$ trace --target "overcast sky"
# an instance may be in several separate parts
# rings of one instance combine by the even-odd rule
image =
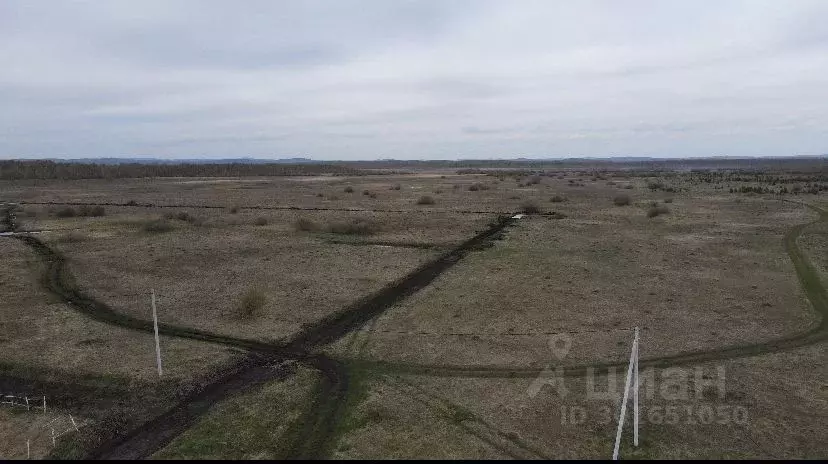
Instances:
[[[250,156],[268,158],[304,156],[318,159],[548,157],[630,155],[651,156],[828,154],[828,1],[771,0],[723,1],[435,1],[369,0],[223,1],[61,1],[1,0],[0,5],[0,158],[146,156],[166,158]]]

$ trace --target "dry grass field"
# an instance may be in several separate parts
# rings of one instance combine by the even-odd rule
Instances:
[[[64,259],[65,284],[133,321],[151,319],[149,292],[155,289],[161,322],[215,335],[214,343],[163,335],[164,377],[155,373],[153,335],[90,319],[47,288],[48,263],[21,239],[0,237],[0,313],[1,380],[24,389],[61,391],[52,414],[72,413],[83,425],[53,448],[42,445],[32,456],[82,456],[111,438],[94,435],[117,416],[117,434],[136,427],[162,415],[243,357],[242,344],[255,341],[275,355],[299,361],[288,373],[218,402],[143,457],[267,459],[298,457],[295,443],[322,429],[301,425],[315,416],[332,424],[322,458],[605,458],[611,455],[620,387],[600,398],[584,392],[606,389],[609,376],[623,383],[625,365],[608,374],[607,365],[623,365],[628,360],[633,326],[641,327],[641,359],[667,359],[663,364],[643,366],[655,378],[654,393],[643,398],[642,446],[633,449],[626,434],[621,456],[644,458],[827,458],[828,390],[825,378],[824,308],[814,299],[828,282],[828,226],[809,205],[827,209],[826,193],[785,196],[730,192],[745,182],[702,182],[691,174],[564,171],[517,175],[501,172],[461,174],[444,169],[406,174],[345,177],[193,178],[0,182],[0,202],[20,203],[15,223]],[[311,346],[317,365],[277,351],[303,334],[347,316],[343,308],[359,308],[390,289],[397,293],[387,308],[327,346]],[[0,457],[23,458],[25,438],[43,427],[44,416],[0,408]],[[394,290],[414,274],[493,225],[499,216],[532,212],[463,254],[413,290]],[[673,358],[688,353],[715,353],[708,358],[678,362],[694,394],[676,399],[661,392]],[[571,368],[565,375],[566,395],[550,386],[534,390],[539,373],[548,366]],[[342,402],[319,397],[326,362],[345,372],[329,388],[342,393]],[[816,284],[792,259],[791,246],[797,247],[812,266]],[[549,347],[552,336],[572,342],[564,354]],[[721,395],[697,382],[727,380]],[[577,369],[596,366],[594,377]]]

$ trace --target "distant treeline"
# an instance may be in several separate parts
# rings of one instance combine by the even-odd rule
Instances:
[[[622,157],[611,159],[598,159],[580,158],[558,159],[468,160],[397,160],[353,161],[343,162],[344,165],[364,169],[407,169],[411,170],[440,168],[458,170],[461,174],[486,173],[488,169],[536,170],[540,169],[630,171],[679,171],[702,170],[777,170],[810,172],[828,169],[828,157],[749,158],[711,158],[665,159],[629,158]]]
[[[107,179],[161,177],[234,177],[257,176],[298,176],[331,175],[345,176],[364,175],[369,173],[356,168],[333,164],[245,164],[241,163],[223,164],[120,164],[114,165],[108,164],[58,163],[51,161],[0,161],[0,180],[53,179]]]

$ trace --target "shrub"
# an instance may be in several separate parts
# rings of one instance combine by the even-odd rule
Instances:
[[[349,186],[346,186],[344,190],[345,193],[353,193],[354,191],[353,187]]]
[[[401,185],[399,184],[397,184],[390,187],[390,190],[401,190]]]
[[[664,204],[665,203],[669,204],[673,202],[673,199],[672,198],[668,198],[664,200]]]
[[[489,186],[485,184],[479,183],[474,183],[468,187],[468,190],[471,191],[488,190]]]
[[[549,200],[554,203],[558,203],[566,201],[566,200],[563,196],[557,195],[555,195]]]
[[[174,229],[173,225],[167,220],[162,218],[157,219],[146,222],[143,226],[143,230],[147,232],[158,233],[166,232],[170,231]]]
[[[249,319],[258,316],[267,301],[266,295],[259,289],[251,286],[242,297],[236,308],[236,316],[241,319]]]
[[[254,225],[259,226],[264,226],[268,224],[268,222],[267,218],[263,217],[257,217],[254,222]]]
[[[557,212],[552,212],[547,214],[547,216],[551,219],[562,219],[567,217],[567,215],[563,213]]]
[[[57,217],[64,218],[74,217],[78,214],[77,213],[74,208],[70,207],[67,206],[60,209],[55,213]]]
[[[127,206],[136,206],[139,204],[134,200],[130,200],[124,204]]]
[[[431,205],[435,204],[435,201],[433,197],[426,195],[424,195],[419,198],[416,202],[416,204],[421,205]]]
[[[88,238],[83,232],[79,231],[70,231],[64,238],[65,242],[75,243],[84,241],[88,239]]]
[[[378,198],[377,197],[377,194],[372,192],[371,194],[370,192],[369,198],[374,199]]]
[[[352,235],[370,235],[376,233],[380,228],[374,223],[370,221],[362,219],[353,219],[349,221],[340,221],[329,224],[327,228],[329,232],[337,234]]]
[[[323,198],[324,196],[324,194],[322,193],[318,193],[317,192],[316,197]]]
[[[368,190],[364,190],[363,193],[363,195],[367,196],[371,194],[372,193]]]
[[[620,196],[616,196],[613,200],[613,203],[617,206],[626,206],[630,204],[631,200],[629,196],[627,195],[618,195]]]
[[[237,206],[232,206],[229,211],[231,215],[232,214],[237,214],[239,211],[239,207]]]
[[[650,218],[658,216],[658,215],[669,214],[669,209],[665,206],[661,205],[663,206],[654,206],[648,209],[647,213],[647,217]]]
[[[526,213],[527,214],[536,214],[540,212],[540,207],[535,203],[531,201],[528,201],[522,204],[521,208],[522,212]]]
[[[632,189],[634,188],[632,184],[628,184],[623,187],[625,189]]]
[[[164,218],[168,220],[173,220],[173,219],[189,223],[196,226],[202,226],[204,223],[204,219],[199,217],[194,216],[184,211],[174,213],[165,213]]]
[[[299,218],[294,225],[296,230],[303,231],[315,231],[320,229],[319,225],[315,222],[309,219],[305,218]]]

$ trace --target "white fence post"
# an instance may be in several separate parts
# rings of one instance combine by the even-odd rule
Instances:
[[[626,378],[622,403],[618,424],[613,454],[613,461],[618,459],[621,437],[626,414],[626,410],[631,385],[631,381],[635,376],[634,393],[634,436],[634,442],[637,447],[638,417],[638,363],[637,359],[638,353],[638,329],[636,326],[634,339]]]
[[[160,377],[163,373],[162,368],[162,363],[161,358],[159,336],[158,327],[158,323],[155,296],[154,289],[151,290],[152,300],[152,306],[154,329],[155,340],[155,344],[157,359],[157,363],[158,373]]]
[[[640,348],[639,335],[639,330],[637,326],[635,330],[634,349],[635,353],[634,360],[634,388],[633,392],[634,396],[633,398],[634,410],[634,446],[637,447],[639,443],[639,352]]]

